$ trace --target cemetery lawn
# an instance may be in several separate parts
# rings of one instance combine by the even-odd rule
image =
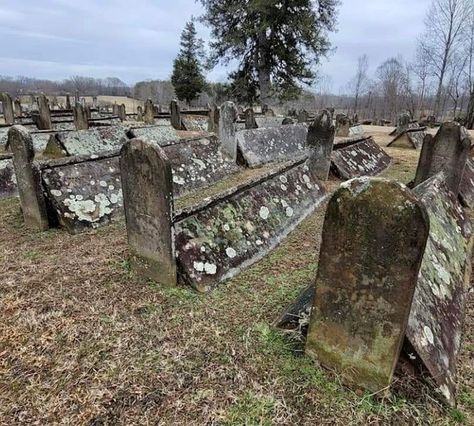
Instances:
[[[35,234],[24,229],[17,199],[0,200],[0,301],[0,424],[69,424],[104,425],[108,424],[273,425],[350,425],[474,424],[474,292],[469,294],[463,348],[459,362],[459,406],[455,409],[443,408],[426,386],[409,381],[404,375],[397,374],[391,395],[372,395],[350,390],[341,385],[337,375],[319,368],[303,354],[303,346],[298,335],[284,333],[271,326],[281,312],[315,276],[325,205],[321,207],[310,217],[273,253],[209,295],[200,295],[188,287],[162,288],[131,273],[127,259],[127,244],[124,224],[120,222],[73,237],[60,229]],[[395,160],[383,176],[407,183],[414,177],[418,152],[394,148],[386,150]],[[241,179],[235,176],[213,189],[181,200],[177,207],[192,203]],[[390,128],[373,128],[376,141],[385,146]],[[339,183],[332,179],[327,186],[333,191]],[[260,171],[249,171],[244,178],[250,177]]]

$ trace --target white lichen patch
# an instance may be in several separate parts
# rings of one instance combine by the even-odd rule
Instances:
[[[269,216],[269,210],[266,206],[263,206],[260,208],[259,215],[263,220],[266,220]]]
[[[105,188],[109,185],[106,184],[108,183],[104,181],[100,181],[99,184],[100,186]]]
[[[434,341],[434,336],[431,329],[427,326],[424,326],[423,329],[423,335],[421,338],[421,345],[425,347],[429,345],[433,345]]]
[[[56,197],[60,197],[62,196],[62,192],[60,190],[56,190],[54,189],[50,191],[52,195]]]
[[[285,212],[287,217],[292,217],[294,213],[294,211],[291,207],[287,207]]]
[[[183,178],[176,175],[174,175],[173,178],[173,182],[176,184],[180,185],[184,185],[185,181]]]
[[[231,259],[235,258],[237,256],[237,252],[231,247],[227,247],[225,251],[226,251],[226,255]]]
[[[204,270],[206,274],[211,275],[215,275],[217,272],[217,266],[214,264],[213,264],[206,262],[204,265]]]
[[[201,272],[205,271],[204,270],[204,264],[205,263],[201,262],[194,261],[193,263],[193,267],[196,271]]]

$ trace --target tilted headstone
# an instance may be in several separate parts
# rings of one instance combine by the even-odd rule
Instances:
[[[68,110],[72,109],[71,101],[70,99],[70,95],[68,94],[66,94],[66,109]]]
[[[23,215],[26,226],[34,229],[43,230],[48,229],[49,225],[46,205],[41,186],[41,181],[40,170],[34,165],[34,151],[32,138],[27,129],[22,126],[14,126],[8,131],[9,145],[13,153],[13,161]]]
[[[245,110],[245,129],[254,129],[258,128],[258,126],[255,119],[255,114],[253,108],[250,107]]]
[[[4,93],[0,93],[0,102],[2,102],[3,108],[3,112],[5,124],[9,125],[13,125],[15,121],[14,111],[12,98],[11,97],[8,93],[2,92]]]
[[[136,121],[140,121],[138,122],[144,121],[143,116],[143,111],[141,106],[138,106],[137,109]]]
[[[73,109],[73,112],[74,122],[76,130],[87,130],[89,127],[88,119],[86,111],[84,107],[80,104],[76,104]]]
[[[457,196],[459,192],[459,188],[471,146],[471,139],[465,129],[457,123],[453,122],[448,122],[442,124],[435,137],[429,134],[425,137],[416,173],[414,185],[417,186],[426,180],[442,171],[445,173],[448,188]]]
[[[351,126],[349,130],[349,137],[360,137],[364,136],[364,132],[365,133],[363,128],[362,125],[358,125],[354,126]]]
[[[144,112],[144,122],[147,124],[154,124],[154,110],[153,103],[151,99],[147,99],[145,103]]]
[[[390,166],[391,162],[391,158],[371,137],[335,144],[333,148],[332,159],[332,170],[341,178],[346,180],[362,176],[376,176]]]
[[[208,132],[218,134],[219,128],[219,110],[218,106],[214,103],[213,104],[209,109],[208,122]]]
[[[43,93],[38,98],[39,117],[38,118],[37,125],[39,130],[48,130],[53,128],[52,124],[51,115],[47,98]]]
[[[407,337],[415,352],[411,357],[415,363],[421,361],[437,386],[440,393],[451,405],[455,405],[456,383],[456,365],[461,343],[461,335],[464,322],[466,295],[471,269],[472,243],[472,225],[469,217],[446,185],[445,176],[441,172],[418,186],[414,190],[428,211],[430,223],[430,231],[414,297],[407,332]]]
[[[429,221],[424,207],[408,189],[401,184],[380,179],[360,178],[344,183],[331,199],[327,208],[323,229],[322,242],[315,285],[316,290],[306,344],[306,353],[328,368],[335,369],[344,382],[376,392],[382,391],[390,385],[395,367],[402,347],[420,266],[429,230]]]
[[[179,104],[177,100],[172,100],[170,104],[171,124],[176,130],[181,130],[182,128],[181,115]]]
[[[426,136],[425,127],[417,127],[419,128],[408,129],[399,134],[388,145],[388,147],[392,147],[417,149],[421,149],[422,147],[425,136]]]
[[[122,122],[126,121],[126,108],[124,104],[120,104],[122,105],[118,105],[118,116]]]
[[[350,127],[351,125],[349,117],[345,114],[337,114],[336,117],[336,136],[341,137],[348,137],[350,133]]]
[[[11,155],[9,156],[0,154],[0,198],[9,197],[13,196],[17,194],[17,187],[16,176],[15,176],[13,163]]]
[[[227,101],[220,107],[219,116],[219,134],[222,151],[234,161],[236,161],[237,157],[236,125],[235,127],[238,116],[238,112],[233,102]]]
[[[138,139],[133,139],[123,147],[120,161],[123,187],[125,216],[126,217],[128,241],[132,254],[132,267],[146,277],[166,286],[172,286],[177,284],[177,271],[172,219],[173,212],[172,171],[165,154],[158,146],[148,144]]]
[[[14,102],[15,116],[17,118],[21,118],[23,117],[23,113],[22,109],[21,100],[17,98]]]
[[[310,170],[314,173],[317,178],[324,181],[328,179],[331,163],[331,157],[334,143],[335,133],[335,128],[332,122],[331,114],[325,110],[318,115],[313,123],[309,126],[307,134],[306,145],[309,152],[308,159]]]

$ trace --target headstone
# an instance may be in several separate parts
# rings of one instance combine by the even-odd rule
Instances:
[[[154,124],[154,110],[153,103],[151,99],[147,99],[145,103],[144,111],[144,122],[147,124]]]
[[[237,157],[236,125],[235,127],[238,116],[238,112],[233,102],[227,101],[220,107],[219,116],[219,135],[221,144],[221,148],[224,153],[229,156],[232,160],[236,161]]]
[[[331,162],[331,156],[333,148],[335,135],[335,128],[332,122],[331,114],[327,110],[323,110],[316,118],[314,122],[309,126],[307,135],[306,144],[309,151],[308,162],[311,172],[314,173],[317,178],[324,181],[328,179]]]
[[[40,172],[34,164],[34,151],[32,139],[27,129],[22,126],[14,126],[8,131],[9,145],[13,153],[13,161],[23,215],[26,226],[34,229],[43,230],[48,229],[49,225],[46,205],[41,186],[41,181]]]
[[[177,100],[172,100],[170,104],[171,122],[172,126],[177,130],[182,130],[182,126],[180,108]]]
[[[144,121],[143,116],[143,111],[141,106],[138,106],[137,109],[136,121],[140,121],[138,122]]]
[[[258,126],[255,119],[255,115],[254,111],[252,107],[245,109],[245,129],[254,129],[258,128]]]
[[[219,128],[219,110],[218,106],[214,103],[213,104],[209,109],[208,124],[208,132],[218,134]]]
[[[72,109],[72,107],[69,93],[67,93],[66,96],[66,109],[68,110]]]
[[[341,137],[348,137],[350,133],[350,126],[351,124],[349,119],[346,114],[337,114],[336,117],[336,136]]]
[[[442,124],[435,137],[429,134],[425,136],[416,173],[414,185],[417,186],[426,180],[442,171],[445,173],[448,188],[457,196],[459,192],[459,188],[471,146],[471,139],[465,129],[457,123],[453,122],[448,122]]]
[[[15,116],[17,118],[21,118],[23,117],[23,113],[22,108],[21,101],[18,97],[14,102]]]
[[[172,176],[171,168],[165,154],[159,147],[147,144],[139,139],[133,139],[123,147],[120,159],[128,240],[132,255],[132,265],[139,273],[164,285],[173,286],[177,284],[177,273],[172,219],[173,211]]]
[[[336,370],[345,383],[358,387],[365,388],[372,392],[381,392],[390,385],[395,367],[401,350],[421,262],[429,230],[429,221],[424,207],[408,189],[400,184],[386,180],[361,178],[352,180],[342,185],[330,200],[325,217],[318,269],[315,285],[316,290],[306,345],[306,353],[320,362],[324,366]]]
[[[9,197],[13,196],[17,194],[17,186],[15,173],[11,156],[8,156],[0,154],[0,198]]]
[[[53,128],[52,124],[51,115],[47,98],[43,93],[38,97],[38,101],[39,115],[37,125],[39,130],[49,130]]]
[[[282,122],[281,124],[284,125],[289,125],[296,124],[296,122],[293,118],[289,117],[285,117]]]
[[[15,119],[14,114],[13,103],[12,99],[8,93],[4,92],[0,94],[0,102],[2,102],[3,108],[3,112],[5,123],[5,124],[10,125],[14,124]]]
[[[98,106],[98,100],[97,96],[93,96],[92,100],[92,104],[93,108],[97,108]]]
[[[74,122],[76,130],[87,130],[89,127],[88,119],[86,111],[84,107],[80,104],[76,104],[73,109]]]
[[[307,111],[303,109],[298,112],[298,116],[297,117],[298,123],[307,123],[309,120],[309,115]]]
[[[122,122],[126,121],[126,108],[124,104],[122,104],[118,106],[118,116]]]
[[[421,149],[422,147],[425,136],[426,136],[425,127],[417,127],[419,128],[408,129],[401,133],[397,136],[388,145],[388,147],[408,148],[415,149]]]
[[[112,112],[114,116],[119,116],[119,107],[115,102],[112,107]]]

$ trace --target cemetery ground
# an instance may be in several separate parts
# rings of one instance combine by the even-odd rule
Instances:
[[[304,353],[300,336],[276,330],[272,325],[282,311],[315,276],[325,204],[306,220],[271,254],[209,294],[202,295],[187,287],[161,288],[130,273],[125,225],[121,222],[72,237],[63,230],[34,233],[24,228],[17,199],[0,200],[0,277],[0,424],[204,424],[254,425],[289,424],[381,424],[474,424],[474,292],[469,293],[463,345],[458,365],[459,405],[455,410],[443,407],[426,387],[409,379],[398,370],[391,395],[375,395],[353,391],[341,385],[337,375],[317,367]],[[414,177],[419,151],[385,147],[395,163],[382,176],[408,183]],[[181,199],[177,207],[190,204],[265,169],[259,169],[233,177],[211,189]],[[384,147],[391,139],[388,135],[392,128],[366,127],[367,131]],[[332,192],[339,184],[333,180],[326,184]]]

